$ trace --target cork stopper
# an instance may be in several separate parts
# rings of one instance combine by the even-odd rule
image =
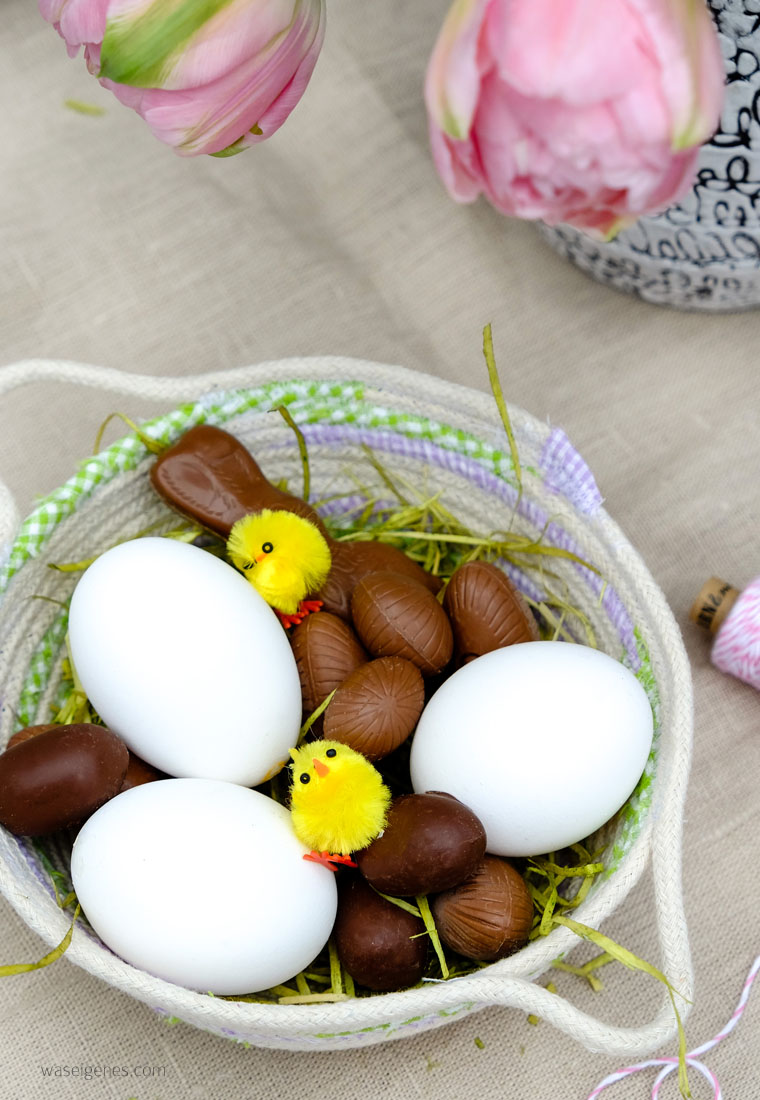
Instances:
[[[737,588],[717,577],[711,577],[702,587],[689,613],[689,619],[713,635],[717,632],[740,594]]]

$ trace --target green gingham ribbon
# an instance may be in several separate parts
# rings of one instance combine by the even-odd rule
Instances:
[[[289,382],[265,384],[259,387],[209,395],[143,424],[140,430],[152,440],[168,445],[193,426],[203,423],[220,425],[247,411],[266,411],[282,404],[288,407],[296,422],[310,424],[325,422],[386,430],[402,434],[411,439],[425,439],[445,449],[474,459],[499,477],[509,480],[513,469],[511,455],[467,432],[425,417],[394,411],[384,406],[366,403],[362,399],[364,388],[361,382],[317,382],[294,380]],[[21,526],[6,563],[0,570],[0,596],[25,561],[38,555],[56,527],[99,487],[121,473],[133,470],[146,456],[147,448],[134,433],[120,439],[99,454],[88,458],[64,484],[42,500]]]

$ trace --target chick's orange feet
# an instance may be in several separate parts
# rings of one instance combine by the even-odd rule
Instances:
[[[293,614],[287,614],[275,608],[276,613],[284,628],[288,629],[293,626],[300,624],[308,614],[317,612],[323,607],[323,602],[319,600],[302,600],[299,605],[297,611]]]
[[[320,852],[313,850],[303,855],[304,860],[321,864],[334,872],[337,871],[337,864],[346,866],[356,868],[357,864],[347,855],[334,854],[326,851]]]

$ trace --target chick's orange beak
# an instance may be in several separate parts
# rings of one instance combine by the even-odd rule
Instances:
[[[318,776],[322,778],[329,774],[330,769],[326,764],[317,758],[313,758],[313,762],[314,768]]]

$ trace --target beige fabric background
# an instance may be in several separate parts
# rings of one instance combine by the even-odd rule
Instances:
[[[692,1048],[721,1030],[734,1009],[746,972],[760,948],[757,840],[760,823],[760,694],[711,668],[706,640],[686,622],[688,607],[704,578],[714,571],[741,586],[760,571],[758,465],[760,459],[759,312],[712,317],[668,312],[595,285],[548,250],[531,226],[505,220],[483,205],[459,208],[447,199],[431,166],[419,85],[446,0],[332,0],[327,42],[308,93],[287,125],[269,143],[232,160],[181,160],[154,141],[142,123],[103,92],[39,17],[31,0],[5,0],[0,35],[0,364],[46,355],[152,374],[186,375],[297,354],[335,353],[389,362],[486,389],[480,346],[482,325],[492,320],[502,377],[510,400],[564,428],[594,470],[608,509],[640,550],[680,621],[693,666],[696,695],[695,755],[685,822],[684,888],[698,984],[687,1036]],[[394,1099],[399,1097],[581,1100],[617,1062],[588,1053],[544,1024],[532,1026],[518,1013],[492,1009],[434,1032],[358,1052],[307,1054],[245,1050],[181,1024],[170,1028],[150,1011],[63,961],[43,972],[3,980],[0,995],[0,1098],[159,1100],[286,1097]],[[0,411],[0,471],[26,513],[37,495],[59,484],[91,447],[101,419],[115,408],[142,417],[162,410],[140,402],[35,384],[5,400]],[[611,1021],[634,1025],[647,1020],[660,996],[654,981],[611,965],[602,972],[606,990],[596,995],[572,975],[555,974],[556,984],[579,1005]],[[733,1036],[706,1057],[731,1100],[759,1097],[760,988]],[[656,934],[646,880],[603,930],[656,963]],[[1,899],[0,963],[36,959],[44,948]],[[156,1066],[162,1075],[106,1080],[44,1079],[41,1066]],[[604,1093],[619,1100],[648,1096],[651,1070]],[[105,105],[105,117],[84,117],[63,107],[66,97]],[[693,1096],[711,1096],[707,1083],[692,1073]],[[673,1077],[660,1096],[678,1095]]]

